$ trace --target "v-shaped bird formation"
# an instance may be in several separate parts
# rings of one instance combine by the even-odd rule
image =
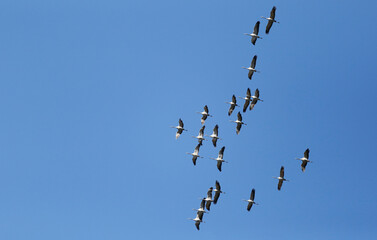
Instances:
[[[204,136],[212,138],[212,144],[216,149],[218,140],[222,140],[219,137],[219,125],[216,124],[211,135],[204,135],[205,123],[208,117],[214,117],[209,114],[209,109],[207,105],[205,105],[202,112],[196,112],[202,115],[201,120],[201,124],[203,125],[199,131],[198,135],[192,137],[197,139],[198,143],[192,153],[186,153],[192,156],[193,165],[196,166],[197,160],[199,158],[205,158],[199,155],[199,151],[205,139]],[[190,218],[189,219],[194,221],[197,229],[199,230],[200,223],[204,223],[203,218],[205,212],[210,211],[212,203],[217,204],[219,200],[220,195],[224,193],[221,189],[220,183],[216,179],[215,188],[211,186],[207,192],[207,197],[200,198],[201,201],[199,209],[194,209],[196,212],[196,216],[194,219]],[[243,106],[242,112],[246,114],[248,107],[251,112],[259,101],[264,102],[260,97],[260,92],[258,88],[254,91],[254,95],[252,97],[250,88],[248,88],[245,97],[238,97],[246,101]],[[208,158],[216,161],[216,165],[219,172],[222,172],[223,163],[229,163],[224,158],[225,145],[224,147],[223,145],[218,154],[217,158]],[[252,33],[244,33],[251,37],[251,44],[256,45],[257,39],[263,39],[259,34],[260,21],[257,21],[255,25]],[[248,79],[252,80],[254,73],[260,73],[256,66],[257,62],[257,55],[254,56],[249,67],[241,67],[248,70]],[[263,17],[262,18],[268,20],[265,33],[269,35],[273,23],[280,23],[275,20],[276,7],[274,6],[271,11],[269,18]],[[244,121],[240,111],[238,111],[236,120],[228,120],[231,122],[236,123],[236,134],[239,134],[243,125],[247,125]],[[246,210],[250,211],[253,205],[259,205],[254,200],[255,198],[256,190],[252,187],[250,198],[246,200],[241,199],[247,203]],[[285,178],[284,166],[281,165],[279,177],[272,177],[278,180],[277,189],[280,191],[284,182],[289,180]],[[302,162],[301,165],[302,172],[304,172],[309,162],[309,148],[304,151],[304,157],[295,159]],[[227,115],[231,116],[235,108],[238,107],[236,97],[233,93],[231,102],[225,102],[230,105]],[[185,130],[183,121],[179,119],[178,126],[172,127],[177,129],[176,136],[177,140]]]

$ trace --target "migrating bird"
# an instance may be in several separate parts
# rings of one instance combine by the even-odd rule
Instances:
[[[259,204],[254,201],[255,195],[255,189],[253,188],[251,192],[250,199],[246,200],[244,199],[242,200],[248,202],[247,209],[247,211],[250,211],[251,207],[252,209],[253,204],[257,205]]]
[[[238,119],[235,121],[229,120],[232,122],[237,123],[236,130],[236,132],[238,135],[242,126],[243,125],[247,125],[246,123],[242,122],[242,116],[240,112],[239,111],[237,115]]]
[[[250,105],[250,110],[252,110],[258,101],[258,100],[263,102],[264,101],[260,99],[259,96],[259,91],[258,87],[255,91],[254,96],[251,96],[252,100],[253,99]]]
[[[248,88],[246,93],[246,97],[238,97],[245,100],[245,103],[243,107],[243,112],[246,112],[248,106],[249,106],[251,99],[251,92],[249,88]]]
[[[204,107],[204,111],[202,112],[196,112],[202,115],[201,122],[201,124],[204,124],[206,119],[207,119],[208,116],[211,117],[213,116],[209,114],[208,106],[206,104]]]
[[[225,148],[225,146],[223,146],[220,151],[219,150],[218,156],[215,160],[215,158],[210,158],[217,161],[217,167],[220,172],[222,171],[222,162],[224,162],[228,163],[227,161],[223,160],[223,156]]]
[[[219,182],[216,180],[215,187],[216,187],[213,191],[215,192],[214,201],[213,199],[214,204],[217,204],[217,202],[220,196],[220,193],[226,193],[222,191],[221,192],[221,187]]]
[[[212,195],[213,187],[210,187],[207,193],[207,198],[205,198],[206,204],[206,208],[209,212],[210,211],[210,207],[212,202],[213,202]]]
[[[268,18],[262,16],[261,18],[263,18],[269,21],[268,22],[268,23],[266,27],[266,34],[269,34],[269,32],[274,22],[280,23],[275,20],[275,14],[276,8],[274,5],[270,13],[270,17]]]
[[[236,102],[237,102],[236,99],[235,95],[232,96],[232,101],[230,102],[225,102],[231,105],[230,106],[228,113],[228,116],[230,116],[235,108],[237,106],[238,106]]]
[[[213,130],[213,133],[210,135],[208,136],[212,138],[212,142],[214,147],[216,147],[217,141],[217,140],[221,138],[218,137],[218,130],[219,126],[217,125],[216,125]]]
[[[306,166],[308,162],[312,162],[313,161],[309,161],[309,152],[310,152],[309,148],[307,148],[304,153],[304,157],[302,158],[295,158],[298,160],[302,161],[301,168],[304,173]]]
[[[199,144],[202,145],[202,141],[206,139],[204,139],[204,134],[205,126],[201,126],[203,127],[199,130],[199,132],[198,136],[194,137],[196,136],[192,136],[197,139],[198,139]]]
[[[179,125],[177,126],[171,126],[171,128],[175,128],[177,129],[176,138],[177,139],[178,139],[180,135],[181,135],[183,131],[187,131],[188,130],[184,129],[184,124],[182,120],[180,118],[179,121]]]
[[[199,155],[199,151],[201,144],[199,143],[195,148],[193,153],[186,153],[193,156],[192,159],[194,165],[196,165],[196,161],[198,157],[200,158],[204,158],[200,156]]]
[[[280,172],[280,176],[278,177],[272,177],[279,180],[278,185],[278,189],[280,192],[283,182],[286,181],[290,181],[284,178],[284,166],[281,166]]]
[[[202,218],[204,213],[208,213],[209,212],[205,211],[205,205],[206,201],[204,197],[201,202],[200,207],[199,209],[192,209],[196,211],[197,211],[197,215],[198,215],[201,220]]]
[[[192,219],[193,218],[189,218],[187,219],[195,221],[195,225],[198,231],[199,230],[200,230],[199,226],[201,222],[205,223],[202,219],[203,215],[202,213],[201,218],[199,213],[198,215],[197,213],[196,218]]]
[[[249,70],[248,74],[248,78],[251,80],[254,73],[255,72],[259,72],[257,73],[261,72],[255,69],[257,59],[257,55],[254,55],[254,56],[251,62],[250,67],[243,67],[241,68]]]
[[[257,22],[254,27],[253,33],[252,34],[246,33],[243,34],[246,35],[253,37],[251,38],[251,42],[254,46],[255,45],[257,38],[261,38],[262,39],[259,35],[258,37],[259,29],[260,21],[257,21]]]

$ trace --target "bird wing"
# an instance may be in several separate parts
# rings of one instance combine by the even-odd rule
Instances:
[[[214,204],[217,204],[218,198],[219,200],[220,192],[218,191],[216,191],[214,198]]]
[[[217,143],[217,138],[212,138],[212,142],[214,146],[215,148]]]
[[[200,222],[198,221],[197,221],[196,220],[195,225],[198,231],[199,229],[200,231],[199,224],[200,226]]]
[[[248,211],[250,211],[252,207],[253,203],[251,202],[249,202],[247,208]]]
[[[224,149],[225,151],[225,146],[223,146],[219,152],[218,157],[222,159],[223,159]]]
[[[274,5],[270,13],[270,17],[271,19],[275,19],[275,14],[276,8]]]
[[[253,200],[254,202],[255,194],[255,189],[253,188],[251,192],[250,199],[251,200]]]
[[[259,22],[258,20],[256,24],[255,24],[253,33],[257,35],[258,35],[259,31],[260,20]]]
[[[302,161],[301,167],[302,171],[303,172],[304,172],[307,165],[307,161]]]
[[[197,154],[199,153],[200,145],[199,143],[195,148],[194,153]]]
[[[255,45],[257,38],[258,37],[253,37],[251,38],[251,42],[254,46]]]
[[[212,187],[208,189],[210,190],[207,191],[207,199],[212,199],[212,194],[213,188]]]
[[[199,135],[202,136],[204,135],[205,126],[202,126],[202,127],[199,132]]]
[[[205,198],[203,198],[200,205],[200,208],[203,209],[205,208],[205,204],[206,202]]]
[[[251,80],[254,73],[255,72],[250,70],[248,73],[248,78]]]
[[[184,124],[182,120],[180,118],[179,121],[179,126],[183,128],[184,126]]]
[[[304,153],[304,157],[307,159],[309,159],[309,153],[310,151],[308,147]]]
[[[209,113],[208,106],[206,104],[204,107],[204,111],[207,113]]]
[[[283,183],[283,180],[279,180],[278,185],[278,190],[280,191],[281,188]]]
[[[221,161],[217,161],[217,167],[220,172],[221,172],[222,164],[222,162]]]
[[[238,117],[238,121],[242,121],[242,116],[240,112],[238,112],[237,117]]]
[[[202,211],[197,211],[197,218],[199,218],[202,222],[204,212]]]
[[[231,105],[228,112],[228,116],[230,116],[235,108],[235,105],[231,104]]]
[[[218,136],[218,130],[219,126],[217,125],[216,125],[213,130],[214,135]]]
[[[176,139],[178,139],[182,132],[182,130],[177,130],[176,137]]]
[[[269,34],[269,32],[273,24],[273,21],[269,20],[266,27],[266,32],[265,30],[266,34]]]
[[[257,59],[257,55],[254,55],[253,59],[252,59],[250,67],[254,69],[255,69]]]
[[[245,100],[245,103],[243,107],[243,112],[246,112],[246,110],[250,103],[250,100]],[[242,121],[242,120],[241,119],[241,121]]]
[[[211,201],[207,201],[206,204],[206,208],[209,212],[210,211]]]
[[[284,166],[282,166],[280,170],[280,177],[283,178],[284,178]]]
[[[235,105],[237,101],[235,95],[233,95],[232,97],[232,101]]]
[[[207,115],[202,115],[201,122],[203,125],[206,119],[207,119]]]
[[[251,97],[251,92],[250,88],[247,89],[246,98],[250,99]]]
[[[256,98],[259,98],[259,89],[258,88],[255,90],[255,94],[254,94]]]
[[[221,187],[218,181],[216,180],[215,186],[218,191],[221,191]]]
[[[242,124],[238,123],[236,127],[236,133],[239,134],[240,130],[241,130]]]
[[[193,156],[192,161],[195,167],[196,164],[197,158],[197,157],[198,156]],[[199,145],[200,145],[200,144],[199,143]]]

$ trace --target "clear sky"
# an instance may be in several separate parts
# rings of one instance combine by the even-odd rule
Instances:
[[[188,1],[166,0],[161,1],[83,0],[48,1],[2,0],[0,6],[0,239],[6,240],[165,239],[372,239],[377,237],[376,144],[377,33],[375,25],[377,1],[313,1],[291,0]],[[199,152],[205,157],[216,157],[220,147],[226,146],[224,157],[229,163],[223,165],[223,172],[218,173],[215,162],[200,158],[195,168],[186,152],[192,152],[197,143],[191,136],[197,134],[201,125],[198,113],[206,103],[214,116],[206,121],[206,135],[210,133],[215,124],[219,124],[220,140],[216,149],[206,141]],[[248,88],[259,88],[263,102],[258,103],[253,111],[244,114],[244,121],[249,125],[243,127],[239,136],[235,135],[235,112],[229,119],[227,111],[232,94],[243,96]],[[188,218],[194,218],[200,199],[218,179],[226,193],[204,218],[200,232]],[[269,35],[263,34],[266,23],[260,16],[268,16],[273,5],[277,6],[276,17],[280,24],[274,24]],[[251,32],[257,20],[261,21],[261,38],[254,47],[243,33]],[[240,67],[249,65],[255,53],[258,57],[257,66],[261,72],[248,81],[247,71]],[[308,146],[311,150],[311,163],[303,174],[295,157],[301,157]],[[252,187],[256,189],[256,201],[261,204],[247,213],[244,198],[248,198]],[[168,127],[177,124],[180,117],[189,131],[175,141],[175,130]],[[277,192],[277,181],[271,176],[277,176],[281,165],[285,165],[287,182]]]

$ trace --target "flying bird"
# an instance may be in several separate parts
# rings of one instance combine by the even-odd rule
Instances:
[[[270,17],[268,18],[262,16],[261,18],[263,18],[269,21],[268,22],[268,23],[266,27],[266,34],[269,34],[269,32],[274,22],[280,23],[275,20],[275,15],[276,7],[274,6],[271,11],[270,13]]]
[[[259,96],[259,90],[258,87],[255,91],[254,96],[251,97],[252,99],[250,106],[250,110],[252,110],[258,101],[258,100],[263,102],[264,101],[260,99]]]
[[[248,74],[248,78],[251,80],[254,73],[255,72],[259,72],[257,73],[261,72],[255,69],[256,66],[257,56],[258,55],[254,55],[254,56],[251,62],[250,67],[243,67],[241,68],[249,70]]]
[[[203,214],[205,213],[209,213],[206,211],[205,210],[205,205],[206,201],[204,197],[201,202],[200,207],[199,209],[193,209],[193,210],[197,211],[197,217],[198,215],[199,219],[202,219],[203,218]]]
[[[196,136],[192,136],[197,139],[198,139],[199,144],[202,145],[202,141],[206,139],[204,139],[204,134],[205,126],[201,126],[203,127],[199,130],[199,132],[198,136],[194,137]]]
[[[278,177],[272,177],[279,180],[278,185],[278,189],[280,192],[283,182],[286,181],[290,181],[284,178],[284,166],[281,166],[280,172],[280,176]]]
[[[298,160],[302,161],[301,168],[303,172],[304,172],[308,162],[312,162],[313,161],[309,161],[309,152],[310,152],[309,148],[307,148],[304,153],[304,157],[302,158],[295,158]]]
[[[243,112],[247,112],[246,111],[250,103],[251,99],[251,92],[249,87],[247,90],[246,97],[238,97],[245,100],[245,102],[243,108]]]
[[[206,223],[202,220],[203,214],[200,216],[200,214],[197,214],[195,218],[194,219],[190,218],[187,219],[195,221],[195,225],[198,231],[199,230],[200,230],[199,226],[201,222]]]
[[[231,105],[230,106],[228,113],[228,116],[230,116],[235,108],[237,105],[238,107],[235,95],[232,96],[232,101],[230,102],[225,102]]]
[[[210,187],[207,193],[207,198],[205,198],[206,204],[206,208],[209,212],[210,211],[210,207],[212,202],[213,202],[212,195],[213,187]]]
[[[225,148],[225,146],[223,146],[220,151],[219,150],[218,157],[216,158],[210,158],[217,161],[217,167],[220,172],[222,171],[222,162],[224,162],[228,163],[227,161],[223,160],[223,156]]]
[[[246,200],[244,199],[242,200],[248,202],[247,209],[247,211],[250,211],[253,205],[253,204],[257,205],[259,204],[254,201],[255,195],[255,189],[253,188],[251,192],[250,199]]]
[[[213,133],[210,135],[208,136],[212,138],[212,142],[214,147],[216,147],[217,141],[217,140],[221,138],[218,137],[218,130],[219,126],[217,125],[216,125],[213,130]]]
[[[209,114],[208,106],[206,104],[204,107],[204,111],[202,112],[196,112],[202,115],[201,122],[201,124],[204,124],[206,119],[207,119],[208,116],[211,117],[213,116]]]
[[[241,129],[242,125],[247,125],[246,123],[242,122],[242,116],[240,112],[239,111],[237,115],[238,119],[235,121],[229,120],[232,122],[237,123],[236,130],[236,132],[238,135]]]
[[[176,138],[177,139],[178,139],[180,135],[181,135],[183,131],[187,131],[188,130],[184,129],[184,124],[182,120],[180,118],[179,121],[179,125],[177,126],[171,126],[171,128],[175,128],[177,129]]]
[[[226,193],[222,191],[221,192],[221,188],[220,184],[216,179],[215,187],[217,187],[213,190],[215,193],[214,200],[214,204],[217,204],[217,202],[220,196],[220,193]]]
[[[246,33],[243,34],[253,37],[251,38],[251,42],[254,46],[255,45],[257,38],[261,38],[262,39],[259,35],[258,37],[259,29],[260,21],[257,21],[257,22],[254,27],[254,30],[252,34]]]
[[[204,158],[200,156],[199,155],[199,151],[201,144],[199,143],[195,148],[193,153],[188,153],[186,154],[192,155],[192,160],[194,165],[196,165],[196,161],[198,157],[200,158]]]

